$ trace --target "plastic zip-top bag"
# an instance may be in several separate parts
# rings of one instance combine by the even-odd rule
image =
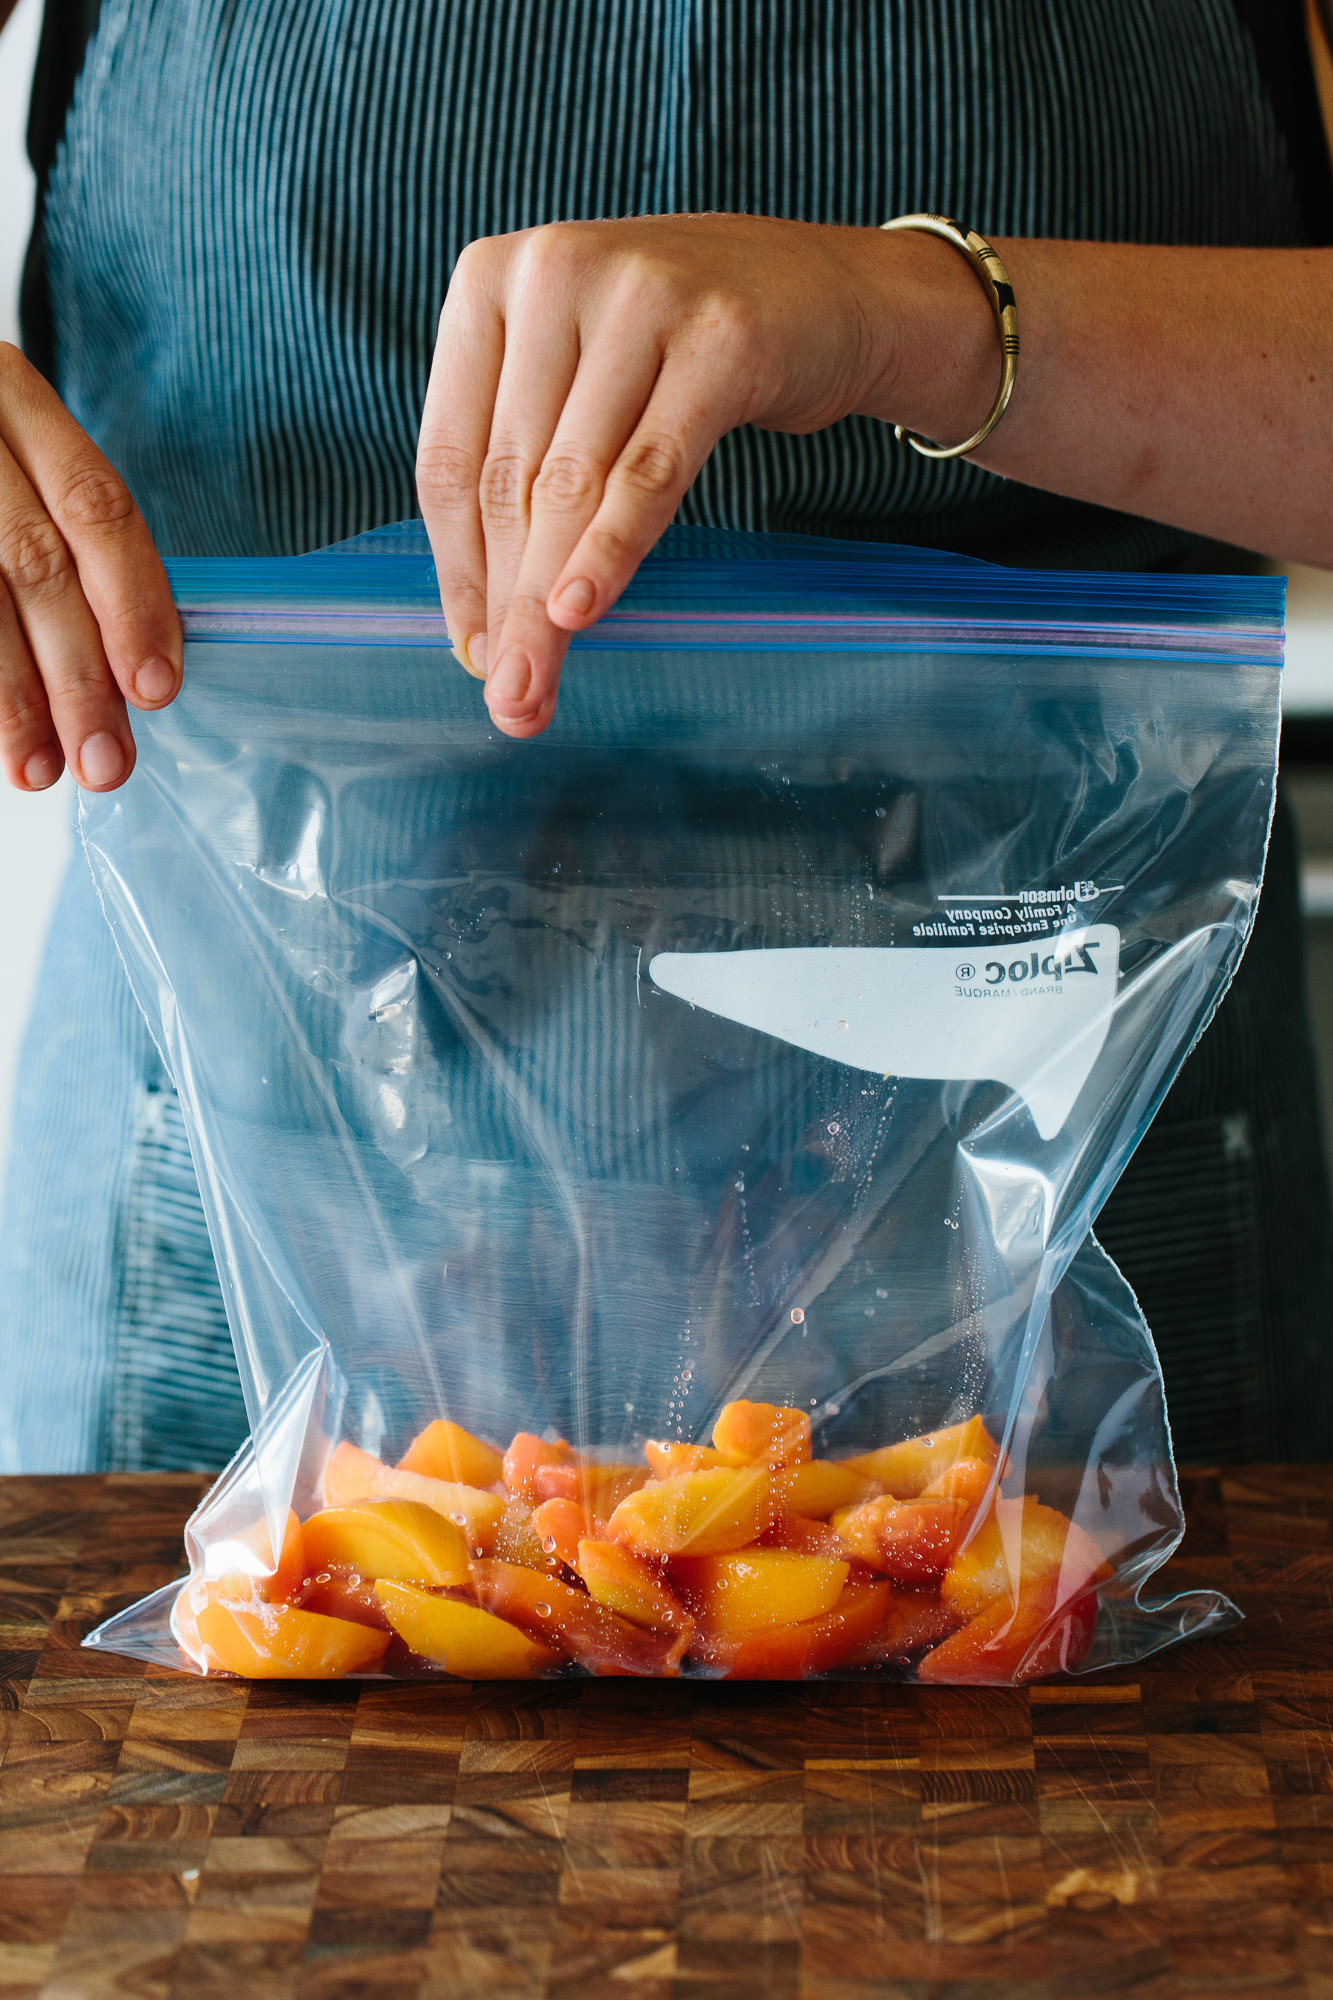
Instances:
[[[1000,1683],[1128,1661],[1238,1615],[1211,1591],[1155,1598],[1151,1579],[1182,1533],[1160,1368],[1132,1292],[1091,1234],[1093,1219],[1235,971],[1256,905],[1274,788],[1283,585],[1275,579],[1028,573],[905,549],[689,531],[669,535],[615,610],[573,644],[553,725],[533,742],[503,740],[447,651],[428,548],[412,526],[305,559],[173,563],[187,637],[184,692],[140,722],[139,768],[123,791],[82,799],[83,841],[131,982],[180,1094],[253,1431],[187,1527],[188,1577],[102,1625],[88,1643],[199,1671],[278,1676],[618,1673],[787,1678],[860,1672]]]

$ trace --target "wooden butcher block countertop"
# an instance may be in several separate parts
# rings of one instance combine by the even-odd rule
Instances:
[[[840,1683],[788,1687],[615,1681],[513,1686],[260,1684],[199,1680],[78,1648],[92,1623],[179,1572],[180,1528],[204,1482],[182,1476],[0,1480],[0,1994],[55,2000],[313,2000],[316,1995],[448,2000],[1064,2000],[1118,1994],[1209,2000],[1333,1997],[1333,1469],[1267,1467],[1186,1479],[1190,1537],[1173,1573],[1232,1590],[1249,1616],[1242,1628],[1091,1679],[1004,1692]]]

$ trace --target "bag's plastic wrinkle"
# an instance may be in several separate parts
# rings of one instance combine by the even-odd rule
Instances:
[[[447,653],[425,540],[412,524],[300,561],[175,564],[188,642],[184,691],[167,711],[139,719],[140,765],[127,788],[82,802],[85,849],[135,990],[180,1091],[255,1433],[188,1526],[189,1578],[104,1624],[88,1643],[200,1670],[272,1674],[913,1673],[932,1680],[1009,1680],[1124,1661],[1238,1615],[1211,1591],[1154,1603],[1145,1588],[1182,1530],[1159,1367],[1134,1297],[1091,1235],[1092,1220],[1237,966],[1257,900],[1275,776],[1283,585],[1272,579],[1031,574],[889,548],[683,531],[670,535],[613,614],[574,645],[553,727],[532,744],[502,741]]]

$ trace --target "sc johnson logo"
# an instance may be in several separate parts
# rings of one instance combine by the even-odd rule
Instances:
[[[1083,974],[1098,975],[1099,968],[1093,956],[1100,948],[1100,941],[1090,940],[1043,954],[1037,951],[1007,960],[991,959],[984,962],[978,975],[977,967],[968,960],[956,965],[955,975],[960,991],[979,980],[992,989],[1002,986],[1017,987],[1031,982],[1052,981],[1059,984],[1067,977]]]

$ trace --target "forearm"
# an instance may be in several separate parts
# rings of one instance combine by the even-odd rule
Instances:
[[[1333,251],[1172,248],[996,239],[1018,299],[1022,349],[1016,390],[1008,413],[975,459],[993,472],[1064,495],[1165,521],[1269,554],[1333,567]],[[915,338],[906,316],[875,412],[945,442],[968,435],[985,416],[999,378],[995,333],[981,288],[956,251],[918,237],[916,285],[933,293]]]

